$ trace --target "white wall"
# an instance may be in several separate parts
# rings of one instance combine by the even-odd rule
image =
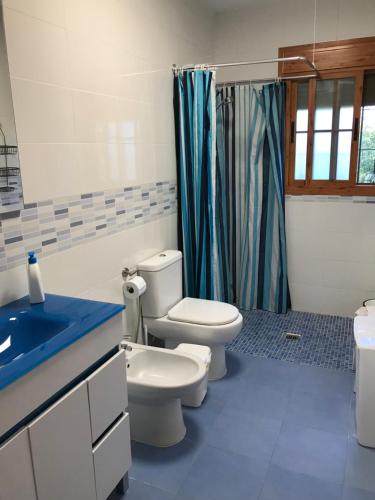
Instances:
[[[176,179],[174,140],[171,65],[211,58],[211,40],[212,16],[201,9],[196,10],[192,1],[153,0],[5,0],[5,23],[25,200],[29,203],[53,198]],[[176,245],[176,221],[174,215],[46,257],[40,262],[48,291],[80,294],[118,276],[123,264],[128,264],[162,249]],[[0,304],[25,293],[25,272],[22,266],[1,273]]]
[[[375,297],[375,204],[357,203],[353,200],[327,199],[316,200],[294,197],[287,200],[286,209],[289,277],[291,289],[293,308],[297,310],[352,316],[354,311],[366,297]],[[255,1],[252,6],[236,10],[232,9],[220,12],[215,19],[214,59],[219,62],[260,59],[277,57],[279,47],[313,42],[314,0]],[[375,35],[375,2],[371,0],[317,0],[317,41],[323,41]],[[218,70],[218,81],[269,77],[277,75],[277,65],[256,66]]]
[[[252,0],[250,7],[236,9],[228,9],[217,14],[215,20],[214,61],[219,62],[263,59],[277,57],[279,47],[309,43],[313,43],[314,31],[314,0]],[[317,0],[316,41],[323,41],[370,36],[374,36],[375,2],[371,0]],[[277,65],[268,64],[264,65],[221,69],[218,73],[218,81],[224,81],[238,79],[271,77],[277,75]]]
[[[253,1],[251,7],[239,10],[230,9],[216,16],[214,36],[212,32],[212,16],[193,0],[5,0],[6,31],[25,198],[29,202],[175,178],[171,64],[212,60],[221,61],[273,57],[280,46],[313,41],[313,0]],[[375,275],[373,205],[319,201],[287,200],[287,231],[290,277],[294,309],[350,315],[363,297],[375,295]],[[176,244],[176,221],[173,215],[43,258],[41,264],[47,289],[55,292],[93,295],[98,289],[102,295],[114,296],[117,290],[116,278],[122,265],[132,263],[161,249]],[[375,2],[371,0],[318,0],[318,40],[374,35]],[[22,266],[1,272],[0,304],[25,293],[25,270]],[[264,66],[250,69],[219,71],[218,80],[276,75],[276,67]]]

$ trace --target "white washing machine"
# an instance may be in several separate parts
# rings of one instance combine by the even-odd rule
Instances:
[[[354,320],[354,327],[355,349],[356,354],[355,359],[356,376],[355,380],[357,439],[361,445],[369,447],[375,447],[375,315],[367,316],[356,316]]]

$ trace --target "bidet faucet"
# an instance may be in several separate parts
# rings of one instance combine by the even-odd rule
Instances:
[[[129,345],[125,343],[121,343],[121,347],[125,350],[130,352],[133,349],[132,346]]]

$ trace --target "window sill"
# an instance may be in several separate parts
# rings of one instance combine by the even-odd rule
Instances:
[[[288,195],[298,196],[299,195],[318,195],[345,196],[365,196],[370,197],[375,196],[375,185],[367,186],[360,185],[352,187],[332,186],[297,186],[286,186],[285,194]]]

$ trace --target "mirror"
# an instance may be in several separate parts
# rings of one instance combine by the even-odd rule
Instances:
[[[23,207],[23,202],[21,178],[15,122],[12,98],[10,78],[6,45],[2,2],[0,2],[0,98],[0,218],[4,216],[19,212]]]

